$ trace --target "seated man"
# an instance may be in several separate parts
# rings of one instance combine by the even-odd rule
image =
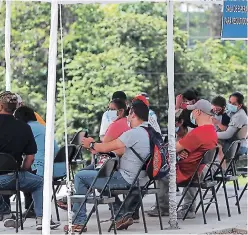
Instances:
[[[132,147],[143,159],[146,159],[150,153],[150,143],[148,134],[142,126],[148,126],[148,117],[149,109],[142,101],[138,101],[133,102],[129,113],[128,120],[130,123],[132,129],[125,132],[117,139],[107,143],[95,143],[93,138],[84,138],[82,143],[85,148],[89,148],[98,152],[108,152],[122,149],[123,153],[120,157],[119,168],[114,174],[109,183],[110,188],[115,189],[129,187],[133,181],[137,173],[137,171],[142,165],[142,163],[130,148]],[[76,194],[84,195],[98,173],[96,170],[90,170],[86,171],[80,171],[75,176],[75,188]],[[132,203],[125,206],[126,212],[124,207],[120,214],[119,218],[117,218],[116,226],[119,230],[128,228],[129,226],[133,224],[132,213],[134,210],[133,206],[137,206]],[[75,232],[80,231],[87,218],[86,211],[86,206],[85,204],[79,213],[73,225],[73,231]],[[139,177],[140,183],[141,186],[145,185],[149,180],[146,173],[142,171]],[[98,189],[102,189],[104,183],[102,179],[97,181],[95,187]],[[81,203],[74,203],[73,207],[74,217],[78,210]],[[64,230],[68,232],[68,226],[65,226]],[[119,150],[117,155],[121,155]],[[131,212],[130,216],[128,212]]]
[[[212,101],[213,111],[215,115],[213,119],[212,118],[213,124],[214,124],[217,131],[223,131],[227,130],[230,120],[230,118],[225,111],[226,107],[226,100],[225,98],[221,96],[216,96]]]
[[[153,127],[155,131],[161,134],[161,130],[157,120],[157,116],[154,111],[149,108],[150,105],[149,100],[149,96],[147,95],[148,94],[143,92],[139,95],[135,96],[133,100],[140,100],[145,103],[148,107],[149,109],[149,113],[148,120],[149,124]]]
[[[34,160],[34,156],[37,152],[37,148],[31,128],[24,122],[16,120],[13,115],[17,104],[17,99],[16,95],[10,92],[5,92],[0,95],[0,152],[12,155],[16,160],[21,170],[19,174],[20,189],[26,192],[31,192],[34,200],[34,208],[36,215],[36,230],[42,230],[43,196],[43,182],[42,178],[27,171],[29,171]],[[0,214],[2,214],[2,218],[5,227],[13,227],[20,226],[16,224],[15,217],[11,213],[9,200],[3,200],[3,198],[0,194]],[[0,172],[0,189],[15,189],[15,185],[12,184],[15,179],[15,174],[11,174],[8,172]],[[55,228],[59,226],[59,224],[52,223],[50,228]],[[21,158],[24,154],[26,159]]]
[[[187,134],[176,143],[176,151],[178,155],[176,167],[177,180],[177,184],[189,181],[196,169],[198,164],[205,152],[217,146],[217,135],[214,127],[212,124],[212,117],[211,106],[210,102],[205,100],[201,100],[192,105],[188,105],[189,109],[193,110],[191,117],[191,120],[193,124],[198,126]],[[162,195],[159,196],[160,200],[159,203],[162,211],[162,215],[167,216],[169,213],[169,181],[167,177],[159,181],[159,187],[163,187]],[[190,188],[187,193],[184,200],[185,203],[182,210],[178,211],[178,219],[183,218],[187,208],[187,206],[192,200],[196,192],[196,188]],[[187,216],[187,218],[195,218],[195,205],[193,205],[190,211]],[[201,167],[202,177],[205,175],[208,169],[207,165]],[[152,216],[159,216],[156,207],[153,213],[148,213]],[[181,153],[185,151],[189,154],[186,155]]]

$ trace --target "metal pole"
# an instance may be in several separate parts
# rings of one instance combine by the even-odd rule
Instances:
[[[9,1],[6,1],[6,10],[5,27],[5,55],[6,73],[6,91],[10,91],[11,89],[11,70],[10,53],[11,35],[11,0],[7,0]]]
[[[53,169],[54,149],[54,133],[55,111],[55,101],[56,79],[56,73],[57,51],[57,40],[58,18],[58,0],[53,0],[51,4],[51,17],[50,40],[49,48],[48,71],[47,96],[46,124],[45,152],[45,159],[44,178],[43,201],[43,211],[42,230],[42,234],[46,235],[50,234],[51,206],[52,190]]]
[[[169,106],[168,115],[169,113],[168,120],[168,148],[170,163],[170,170],[169,177],[170,175],[169,186],[169,213],[170,217],[169,219],[170,229],[177,229],[178,227],[177,216],[177,212],[176,207],[177,209],[176,194],[176,160],[175,137],[175,103],[174,80],[174,42],[173,37],[174,39],[173,24],[173,0],[168,0],[167,3],[167,70],[168,90]]]
[[[186,3],[187,9],[187,19],[186,17],[187,21],[186,23],[187,27],[187,32],[188,36],[187,43],[188,49],[190,45],[190,30],[189,32],[190,28],[190,20],[189,9],[189,5],[190,4]]]

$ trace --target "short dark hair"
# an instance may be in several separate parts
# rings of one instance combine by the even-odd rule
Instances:
[[[116,105],[114,106],[116,106],[118,110],[120,109],[124,109],[125,113],[127,109],[127,106],[124,100],[117,98],[119,99],[114,99],[110,102]]]
[[[13,113],[16,109],[17,103],[18,103],[17,98],[17,96],[13,93],[9,91],[5,91],[0,94],[0,103],[2,104],[4,111],[8,113],[13,114]]]
[[[194,89],[189,89],[187,90],[182,94],[183,98],[184,98],[190,101],[194,100],[198,100],[198,95],[199,95],[197,91]]]
[[[148,121],[149,111],[149,109],[147,105],[143,102],[139,100],[136,100],[132,102],[131,108],[131,112],[134,112],[136,116],[140,119],[144,121]]]
[[[214,98],[211,103],[213,104],[211,105],[219,106],[223,108],[226,107],[226,99],[225,98],[221,96],[218,96]]]
[[[35,115],[34,110],[26,106],[22,106],[20,107],[15,111],[14,115],[16,119],[23,121],[26,123],[28,123],[30,121],[37,121],[37,119]]]
[[[127,98],[126,94],[122,91],[117,91],[115,92],[114,92],[112,96],[112,100],[117,99],[121,99],[125,101],[127,100]]]

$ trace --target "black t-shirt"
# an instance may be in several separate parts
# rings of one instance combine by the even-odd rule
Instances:
[[[222,116],[221,124],[225,126],[228,126],[230,122],[230,117],[226,114],[228,113],[223,113]]]
[[[0,114],[0,152],[5,153],[7,153],[13,156],[17,161],[20,167],[22,165],[23,157],[21,156],[26,155],[32,155],[37,153],[37,148],[35,140],[31,129],[29,125],[21,121],[15,119],[13,115],[10,115]]]

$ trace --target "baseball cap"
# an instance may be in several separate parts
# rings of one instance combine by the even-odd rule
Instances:
[[[146,98],[146,97],[142,95],[138,95],[134,97],[133,101],[139,100],[143,102],[145,105],[149,107],[149,102]]]
[[[15,94],[17,98],[18,104],[22,103],[23,102],[21,96],[17,93],[15,93]]]
[[[205,113],[212,116],[213,115],[215,114],[212,111],[212,107],[211,103],[207,100],[203,99],[201,99],[198,101],[193,105],[187,105],[187,109],[189,110],[193,110],[197,109],[200,110]]]
[[[4,104],[17,104],[18,100],[17,102],[17,97],[14,93],[7,91],[4,92],[0,94],[0,102]]]
[[[149,95],[145,92],[141,92],[140,96],[141,95],[144,96],[148,101],[149,99]]]

